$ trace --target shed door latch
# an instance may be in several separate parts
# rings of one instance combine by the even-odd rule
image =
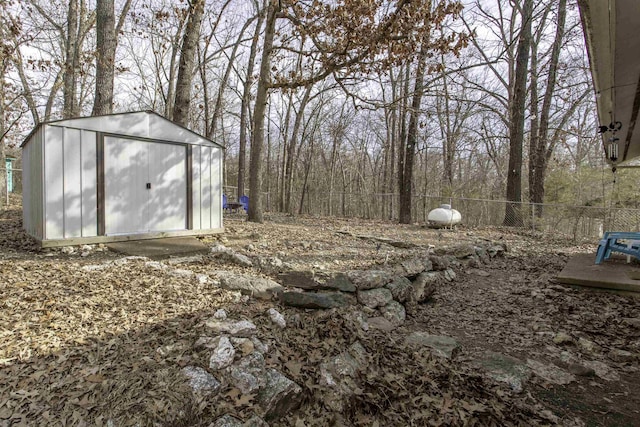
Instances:
[[[151,183],[146,183],[146,189],[151,189]]]

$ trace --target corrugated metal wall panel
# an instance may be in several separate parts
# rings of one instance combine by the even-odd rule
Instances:
[[[105,137],[104,141],[105,197],[105,231],[107,235],[132,234],[143,232],[147,229],[148,207],[148,196],[146,186],[148,179],[148,154],[147,143],[130,139],[109,137]]]
[[[187,226],[187,205],[186,158],[186,147],[182,145],[155,143],[148,143],[147,147],[149,151],[149,181],[152,188],[148,191],[149,199],[149,218],[148,231],[164,231],[185,230]]]
[[[193,229],[196,230],[202,229],[201,224],[201,202],[202,204],[201,193],[202,189],[201,184],[201,147],[197,146],[193,146],[192,149],[192,200],[193,210],[192,208],[193,216]]]
[[[70,238],[81,237],[82,233],[82,200],[81,163],[81,145],[80,130],[67,128],[63,128],[63,162],[62,166],[63,178],[63,234],[65,238]]]
[[[44,209],[45,217],[45,222],[44,239],[60,239],[64,238],[64,175],[63,171],[64,167],[63,144],[63,128],[52,126],[46,126],[45,130],[44,147],[44,183],[45,205]]]
[[[34,227],[34,236],[40,239],[44,239],[45,225],[44,211],[45,207],[44,202],[44,141],[45,135],[44,126],[37,131],[37,138],[32,145],[30,159],[31,170],[29,174],[31,182],[29,198],[32,209],[31,217]]]
[[[96,149],[97,145],[96,132],[81,130],[81,173],[82,213],[82,237],[88,237],[97,236],[97,166]]]
[[[211,174],[212,178],[210,187],[211,201],[211,228],[222,228],[223,224],[222,217],[222,150],[217,148],[212,148],[211,165]]]
[[[22,159],[23,199],[23,226],[27,233],[39,239],[43,239],[43,221],[42,210],[43,212],[42,189],[43,182],[42,175],[43,171],[42,164],[42,154],[43,132],[41,128],[33,134],[27,144],[23,148]]]
[[[210,190],[211,186],[211,166],[212,148],[202,146],[201,149],[202,156],[201,157],[201,184],[202,188],[201,197],[201,229],[211,229],[211,212],[212,195]]]

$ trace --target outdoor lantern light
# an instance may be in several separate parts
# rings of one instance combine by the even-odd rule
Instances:
[[[608,157],[612,162],[616,162],[618,159],[618,144],[615,142],[610,142],[608,145],[607,149],[607,153]],[[617,140],[617,137],[612,139]]]

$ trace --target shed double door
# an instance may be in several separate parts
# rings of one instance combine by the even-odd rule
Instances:
[[[187,229],[186,147],[182,145],[159,143],[114,137],[104,137],[104,222],[106,235],[130,234],[182,230]]]

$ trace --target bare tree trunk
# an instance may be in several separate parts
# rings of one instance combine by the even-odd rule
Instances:
[[[250,192],[251,200],[249,205],[248,218],[249,221],[262,223],[263,219],[262,196],[261,192],[262,188],[262,152],[264,140],[264,127],[266,107],[268,99],[268,91],[270,84],[271,56],[273,48],[273,43],[275,35],[275,26],[280,6],[279,0],[269,0],[269,4],[267,12],[263,48],[257,92],[253,118],[254,122],[250,156]]]
[[[180,40],[183,35],[183,30],[185,23],[185,19],[183,18],[179,20],[175,35],[173,36],[169,66],[168,87],[166,95],[161,87],[162,65],[160,62],[159,58],[156,58],[156,74],[157,72],[156,80],[158,87],[157,91],[164,97],[164,114],[166,118],[173,120],[174,107],[176,98],[176,63],[178,60],[178,53],[181,49],[181,45]]]
[[[282,159],[280,167],[280,179],[278,207],[280,212],[285,212],[285,191],[286,187],[285,180],[286,175],[285,172],[287,161],[288,144],[287,143],[289,137],[288,134],[290,120],[293,107],[293,100],[294,92],[291,91],[288,97],[287,108],[283,125],[281,125],[280,132],[282,144]]]
[[[555,38],[552,47],[552,52],[549,64],[549,68],[542,108],[540,112],[540,125],[536,136],[531,135],[533,141],[529,167],[530,171],[530,180],[529,184],[530,198],[531,202],[536,204],[536,208],[535,212],[537,217],[541,217],[543,213],[541,204],[544,202],[544,183],[547,166],[547,161],[548,157],[546,152],[549,145],[548,141],[549,119],[552,100],[556,85],[556,81],[560,52],[564,36],[564,32],[566,17],[566,10],[567,0],[559,0]]]
[[[197,46],[199,40],[201,24],[204,11],[204,0],[192,0],[189,9],[189,15],[184,34],[182,43],[176,87],[175,102],[173,108],[173,122],[187,127],[189,120],[189,114],[191,98],[191,91]]]
[[[293,178],[293,172],[295,152],[297,145],[298,134],[302,123],[306,106],[309,100],[313,85],[311,85],[306,88],[299,108],[297,112],[292,132],[287,149],[287,160],[285,170],[284,182],[285,186],[285,203],[284,210],[288,213],[293,213],[293,206],[291,205]]]
[[[238,196],[245,194],[245,185],[246,149],[248,138],[247,134],[248,126],[249,109],[251,94],[251,87],[253,83],[253,72],[258,45],[260,32],[264,21],[264,11],[258,11],[258,21],[253,36],[248,60],[246,77],[244,85],[241,105],[240,126],[238,161]]]
[[[79,14],[78,9],[78,0],[69,0],[67,19],[67,37],[65,47],[64,82],[63,95],[63,118],[69,118],[73,116],[76,102],[76,71],[78,67],[77,48],[76,49],[77,39]]]
[[[398,181],[398,189],[400,194],[399,199],[399,205],[402,205],[402,195],[404,191],[404,183],[406,142],[406,131],[407,103],[409,95],[410,81],[410,69],[411,65],[409,61],[405,65],[405,69],[402,93],[402,101],[400,111],[400,120],[398,132],[398,147],[397,151],[398,169],[398,173],[397,177]],[[401,206],[399,210],[402,210]]]
[[[112,113],[113,107],[114,67],[116,48],[115,19],[114,4],[113,0],[97,0],[96,13],[96,72],[95,95],[92,115],[100,115]]]
[[[305,198],[305,194],[308,193],[308,181],[309,177],[312,167],[313,162],[314,144],[314,139],[312,136],[309,149],[310,151],[305,167],[306,166],[305,174],[302,188],[300,202],[298,211],[298,215],[302,215],[304,206]]]
[[[507,200],[515,203],[507,203],[505,212],[504,225],[511,226],[523,226],[524,223],[520,204],[522,200],[522,171],[526,94],[526,86],[531,38],[531,27],[533,0],[524,0],[522,16],[522,27],[518,42],[515,69],[515,78],[513,88],[513,97],[510,101],[510,118],[511,122],[509,127],[510,139],[509,164],[508,169],[506,195]]]
[[[117,26],[115,24],[114,0],[97,0],[96,11],[96,70],[95,93],[92,115],[101,115],[113,113],[113,105],[114,75],[115,58],[119,31],[121,29],[131,4],[131,0],[127,0],[123,7]]]
[[[402,184],[400,192],[400,201],[399,222],[403,224],[410,224],[412,221],[412,195],[413,173],[415,159],[416,147],[418,139],[418,121],[423,92],[425,68],[426,68],[426,40],[423,45],[418,59],[411,108],[409,115],[409,123],[407,131],[407,139],[404,154],[399,154],[404,156],[402,176]]]

